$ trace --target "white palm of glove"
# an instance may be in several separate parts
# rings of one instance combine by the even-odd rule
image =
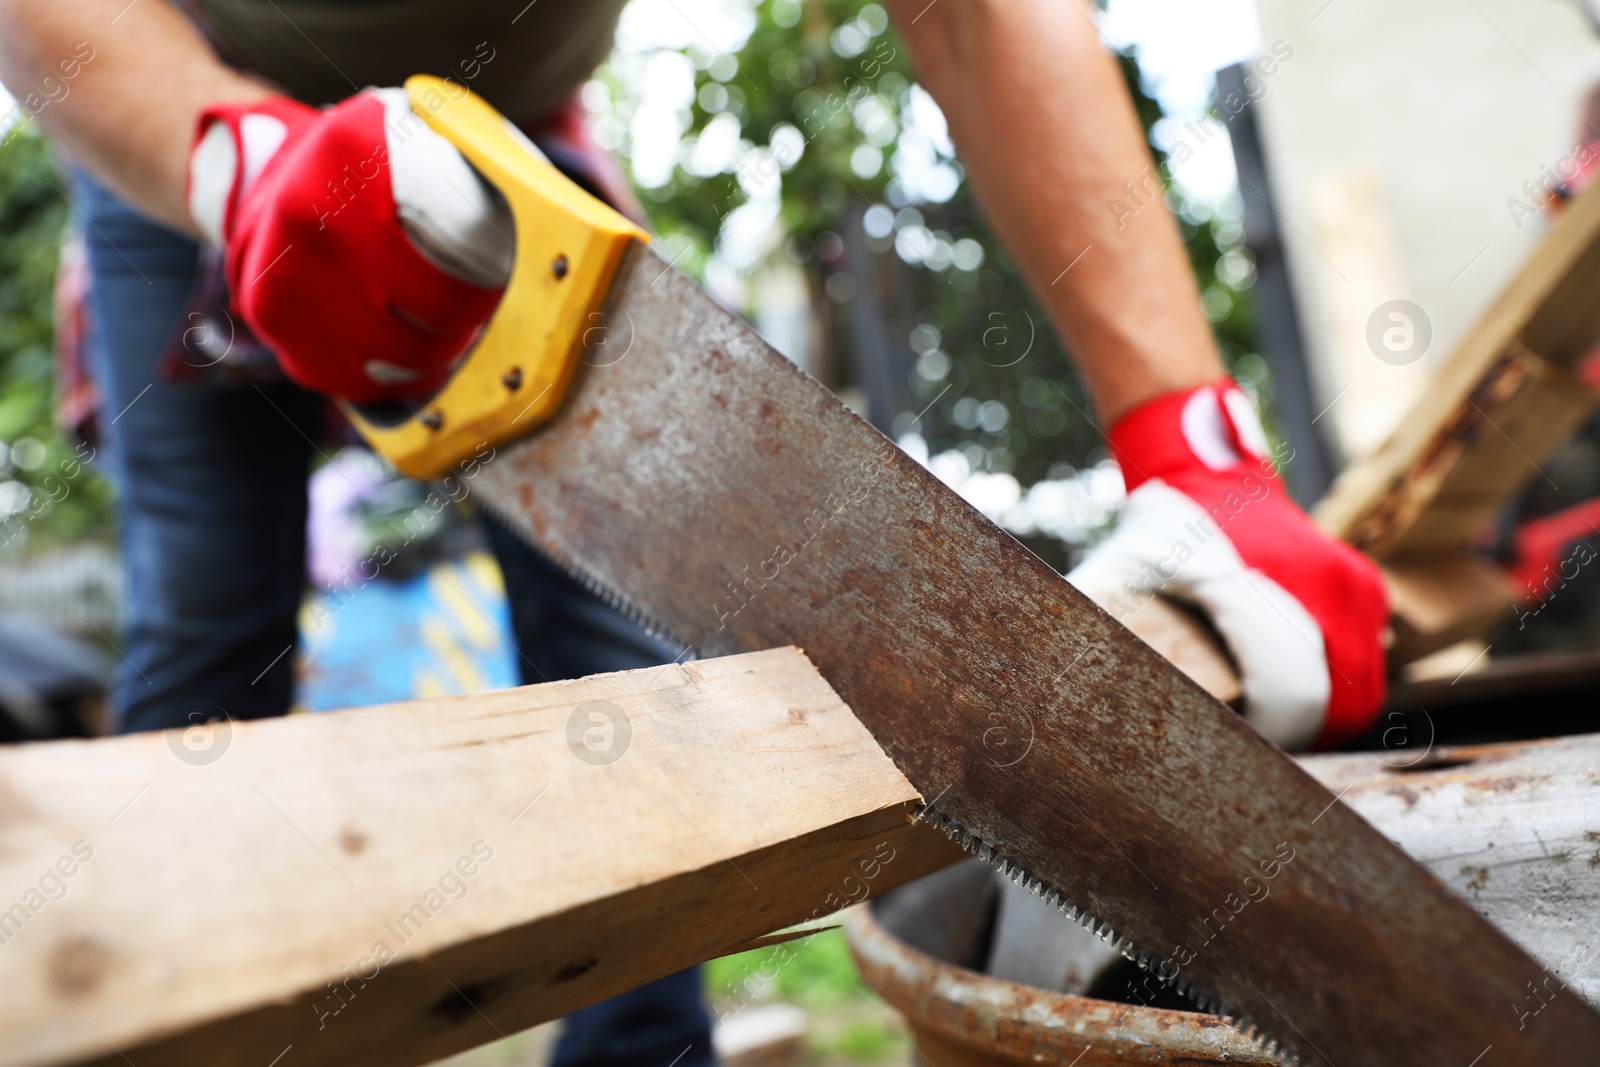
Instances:
[[[400,220],[410,241],[439,268],[467,282],[486,287],[504,286],[515,258],[514,226],[508,205],[447,139],[432,130],[413,110],[404,88],[369,89],[384,104],[388,172]],[[191,157],[188,202],[190,214],[206,239],[219,247],[224,244],[224,217],[231,197],[243,195],[287,138],[284,122],[270,115],[249,115],[242,121],[240,133],[245,157],[243,177],[236,191],[233,183],[239,166],[234,138],[223,124],[214,124],[201,139]],[[513,127],[518,137],[532,153],[540,154],[537,148]]]
[[[1245,716],[1266,736],[1290,751],[1307,748],[1317,738],[1330,697],[1330,675],[1322,632],[1312,615],[1277,582],[1247,565],[1214,519],[1188,496],[1155,478],[1131,492],[1117,530],[1066,577],[1078,588],[1111,608],[1112,614],[1127,616],[1157,594],[1195,606],[1212,621],[1238,666],[1245,698]]]

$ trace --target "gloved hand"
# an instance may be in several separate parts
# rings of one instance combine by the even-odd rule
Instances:
[[[1376,566],[1357,551],[1328,537],[1288,498],[1267,460],[1267,443],[1251,401],[1231,380],[1153,399],[1121,417],[1107,435],[1130,494],[1117,530],[1067,577],[1123,617],[1157,594],[1198,606],[1218,630],[1239,668],[1247,718],[1268,737],[1290,750],[1333,745],[1360,734],[1370,725],[1384,697],[1383,635],[1388,617],[1386,593]]]
[[[425,396],[442,382],[494,310],[515,254],[509,209],[451,144],[424,124],[400,89],[368,90],[323,111],[277,96],[244,105],[218,104],[201,113],[189,164],[187,209],[203,236],[225,250],[225,273],[234,308],[295,380],[312,389],[359,403]]]

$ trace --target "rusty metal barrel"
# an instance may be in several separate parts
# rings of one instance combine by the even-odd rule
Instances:
[[[978,881],[973,875],[934,875],[849,912],[844,925],[854,959],[864,981],[908,1020],[920,1062],[935,1067],[999,1067],[1052,1064],[1062,1067],[1110,1067],[1114,1065],[1177,1067],[1224,1064],[1234,1067],[1280,1067],[1281,1063],[1229,1022],[1214,1015],[1116,1002],[1005,981],[974,970],[971,955],[987,920],[975,900]]]

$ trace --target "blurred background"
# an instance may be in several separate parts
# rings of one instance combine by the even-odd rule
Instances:
[[[1048,323],[976,212],[937,105],[917,84],[881,6],[851,1],[636,0],[624,11],[614,55],[583,91],[597,140],[621,159],[652,219],[662,254],[755,324],[774,346],[824,382],[962,494],[1062,570],[1111,526],[1122,485],[1090,417],[1084,386]],[[74,383],[55,383],[53,290],[63,233],[75,224],[61,167],[22,107],[10,104],[0,160],[0,620],[28,618],[95,647],[94,670],[108,666],[119,598],[111,494],[93,464],[94,444],[62,436],[56,414],[76,417]],[[428,490],[396,479],[362,451],[329,455],[312,478],[311,592],[303,632],[301,705],[313,710],[509,684],[514,672],[500,633],[508,630],[492,565],[455,508],[429,517],[425,534],[408,538],[402,567],[355,593],[347,570],[421,506]],[[1198,16],[1179,3],[1114,2],[1104,21],[1154,144],[1220,339],[1234,372],[1256,393],[1270,393],[1270,374],[1252,345],[1254,273],[1228,139],[1212,103],[1215,70],[1259,51],[1259,32],[1248,0],[1229,0]],[[1206,143],[1169,166],[1164,149],[1188,129],[1204,131]],[[45,702],[73,701],[88,679],[59,680]],[[51,660],[69,664],[74,650],[59,648]]]
[[[1580,0],[1416,0],[1399,8],[1373,0],[1109,0],[1100,20],[1107,46],[1117,51],[1151,143],[1164,196],[1179,220],[1208,315],[1231,371],[1262,406],[1292,493],[1309,505],[1345,461],[1375,446],[1544,231],[1562,160],[1600,132],[1588,110],[1600,59],[1593,11]],[[615,53],[583,91],[597,140],[620,158],[652,220],[662,252],[981,510],[1063,571],[1110,529],[1124,494],[1069,356],[977,212],[939,109],[919,86],[882,7],[857,0],[633,0],[622,18]],[[58,325],[52,300],[63,236],[75,223],[61,167],[23,108],[4,98],[0,155],[0,740],[96,733],[104,723],[100,696],[116,653],[119,588],[112,494],[96,469],[94,444],[56,429],[81,401],[80,383],[56,381],[53,352]],[[311,564],[297,661],[303,712],[513,685],[515,674],[500,579],[463,507],[427,508],[428,487],[401,480],[363,450],[329,453],[312,475]],[[710,992],[726,1013],[792,1036],[790,1052],[823,1063],[904,1062],[908,1044],[890,1011],[860,988],[837,931],[810,938],[778,968],[757,953],[708,966]],[[1600,494],[1600,436],[1590,431],[1558,459],[1561,489],[1538,485],[1485,538],[1507,559],[1517,522],[1581,505]],[[1374,308],[1400,298],[1422,309],[1432,341],[1404,366],[1375,358],[1365,333]],[[1553,646],[1598,637],[1592,574],[1585,586],[1508,643]],[[545,1030],[457,1059],[491,1064],[535,1057]],[[378,580],[352,582],[349,569],[381,541],[407,546]]]

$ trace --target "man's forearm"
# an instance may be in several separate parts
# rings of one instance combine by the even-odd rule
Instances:
[[[1035,292],[1044,302],[1090,383],[1097,408],[1106,425],[1144,400],[1218,379],[1222,367],[1175,222],[1165,208],[1147,144],[1114,58],[1104,52],[1084,0],[888,0],[920,79],[943,109],[981,207]],[[1108,202],[1128,200],[1127,182],[1144,191],[1148,205],[1132,214],[1111,211]]]
[[[255,99],[271,91],[264,83],[229,69],[216,58],[202,38],[165,0],[0,0],[0,79],[19,100],[42,100],[35,116],[57,144],[119,194],[153,218],[187,232],[194,232],[184,206],[185,169],[196,116],[205,105],[218,101]],[[64,78],[63,62],[76,73]]]

